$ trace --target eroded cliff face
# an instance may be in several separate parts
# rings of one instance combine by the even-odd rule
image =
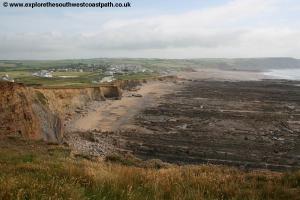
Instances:
[[[56,88],[37,88],[36,91],[37,92],[45,99],[45,103],[47,104],[50,110],[59,115],[62,116],[72,111],[77,107],[81,107],[87,104],[88,102],[93,101],[99,101],[104,100],[103,96],[100,90],[96,88],[74,88],[70,89]]]
[[[47,104],[44,104],[44,102],[40,102],[40,98],[32,104],[32,109],[33,107],[34,114],[38,120],[40,128],[39,131],[40,137],[45,141],[51,143],[61,143],[63,140],[63,135],[64,131],[63,126],[63,121],[59,114],[56,113],[50,109],[49,108]],[[40,95],[39,93],[35,93],[35,95]]]
[[[167,80],[173,80],[175,77],[167,77],[162,79],[120,81],[116,81],[112,84],[102,85],[97,87],[75,88],[40,88],[27,87],[21,84],[5,82],[0,82],[0,136],[16,134],[32,139],[42,139],[48,142],[55,143],[59,143],[63,141],[64,125],[64,121],[69,114],[93,101],[103,101],[108,98],[119,99],[122,97],[122,90],[125,90],[137,87],[148,81]]]
[[[113,98],[117,99],[121,98],[121,91],[117,86],[113,85],[85,88],[37,88],[27,87],[21,84],[5,82],[0,82],[0,136],[15,135],[21,135],[27,138],[34,139],[42,139],[48,142],[55,143],[59,143],[63,141],[64,126],[63,126],[65,117],[68,113],[72,113],[78,108],[82,107],[93,101],[103,101],[107,98]]]
[[[77,88],[35,88],[35,91],[39,93],[45,100],[45,102],[48,106],[50,110],[59,115],[63,116],[75,110],[86,105],[92,101],[103,101],[108,98],[113,98],[117,99],[121,98],[122,94],[121,90],[117,86],[113,85],[106,85],[97,87]]]
[[[35,89],[25,86],[21,84],[5,82],[0,82],[0,136],[19,135],[31,139],[39,140],[42,139],[48,142],[57,143],[61,142],[63,133],[62,122],[61,118],[53,111],[49,107],[47,103],[47,99],[40,93],[38,93]]]
[[[130,89],[138,87],[144,84],[149,82],[162,81],[176,81],[180,79],[176,76],[173,76],[169,75],[171,76],[156,77],[144,79],[132,80],[115,80],[113,84],[117,86],[119,89],[124,90],[130,90]]]
[[[41,139],[39,121],[33,110],[32,106],[33,104],[32,91],[30,88],[26,88],[24,85],[20,84],[5,82],[0,82],[0,134],[3,135],[16,135],[14,134],[22,135],[29,138],[34,139]]]

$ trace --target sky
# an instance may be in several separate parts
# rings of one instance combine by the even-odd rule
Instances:
[[[83,58],[121,57],[140,58],[212,58],[265,57],[289,57],[300,58],[300,0],[294,0],[171,0],[120,0],[111,2],[131,2],[131,8],[17,8],[6,8],[2,6],[4,2],[67,2],[63,0],[57,1],[49,0],[0,0],[0,59],[60,59]],[[94,0],[68,0],[72,2],[99,2]]]

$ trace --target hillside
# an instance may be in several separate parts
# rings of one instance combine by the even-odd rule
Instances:
[[[300,193],[300,172],[283,173],[264,171],[242,171],[235,168],[231,168],[223,166],[204,165],[194,166],[182,166],[163,165],[159,162],[154,160],[146,163],[142,166],[136,165],[136,162],[130,160],[120,160],[115,157],[110,158],[111,161],[90,161],[83,158],[71,156],[68,148],[61,146],[44,145],[43,143],[30,141],[15,137],[11,137],[4,140],[0,140],[0,178],[1,182],[0,191],[0,199],[71,199],[75,200],[92,199],[132,200],[161,199],[167,200],[198,199],[239,199],[243,200],[247,199],[251,200],[270,199],[299,199]]]

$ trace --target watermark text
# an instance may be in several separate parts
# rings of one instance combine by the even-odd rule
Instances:
[[[117,3],[109,2],[24,2],[20,3],[16,2],[3,2],[3,7],[12,8],[129,8],[132,6],[131,2],[121,2]]]

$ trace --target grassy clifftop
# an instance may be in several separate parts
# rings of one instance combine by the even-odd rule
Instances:
[[[46,146],[42,143],[13,138],[1,140],[0,145],[0,199],[120,199],[238,199],[300,199],[300,172],[286,173],[281,173],[265,171],[254,171],[246,172],[233,168],[209,165],[193,166],[171,166],[166,168],[158,169],[148,167],[142,168],[101,161],[90,161],[72,156],[71,157],[68,148],[57,146]]]

